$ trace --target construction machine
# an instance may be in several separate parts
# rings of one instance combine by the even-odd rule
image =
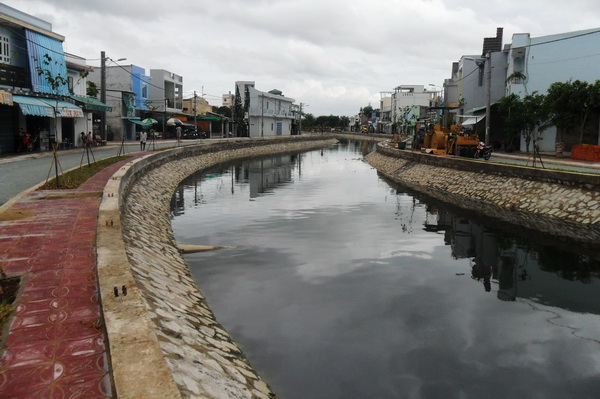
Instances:
[[[449,129],[444,129],[438,124],[431,124],[424,138],[424,141],[420,148],[422,152],[438,155],[456,155],[466,157],[473,157],[480,140],[476,134],[470,134],[462,130],[460,126],[456,125],[452,125]]]

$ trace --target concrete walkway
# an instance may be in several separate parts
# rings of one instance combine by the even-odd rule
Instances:
[[[104,327],[98,295],[98,283],[96,267],[96,238],[98,211],[103,189],[110,178],[129,159],[106,168],[75,190],[45,191],[32,191],[16,197],[0,208],[0,266],[7,275],[21,275],[21,289],[16,315],[6,329],[6,338],[0,360],[0,398],[113,398],[110,364],[106,347],[106,331]],[[27,164],[22,157],[11,161],[4,157],[2,164],[21,164],[21,173]],[[1,174],[5,185],[19,180],[21,176]],[[584,163],[584,167],[597,173],[600,169],[600,164]],[[571,160],[543,160],[549,163],[565,162],[573,164]],[[144,153],[134,153],[132,157],[140,157]],[[527,157],[515,155],[525,162]]]
[[[21,275],[21,290],[15,316],[11,321],[0,361],[0,398],[112,398],[110,364],[106,349],[106,335],[99,303],[95,248],[98,210],[104,186],[115,171],[128,160],[104,169],[75,190],[45,191],[32,191],[21,196],[0,214],[0,266],[7,275]]]

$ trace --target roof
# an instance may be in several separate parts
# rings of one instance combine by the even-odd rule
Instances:
[[[91,110],[106,111],[111,112],[113,108],[106,104],[96,99],[91,97],[87,97],[79,96],[71,94],[70,97],[77,102],[83,105],[84,109]]]

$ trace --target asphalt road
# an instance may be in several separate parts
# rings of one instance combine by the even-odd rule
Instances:
[[[18,194],[46,180],[48,176],[53,177],[54,170],[52,152],[45,152],[0,158],[0,206],[4,204]],[[545,156],[543,160],[545,168],[577,172],[600,174],[600,164],[596,163],[573,161],[567,158],[561,159]],[[61,170],[66,171],[79,166],[88,160],[82,148],[66,151],[58,151]],[[532,166],[532,157],[523,154],[517,155],[498,153],[494,153],[489,161],[480,162],[493,162],[525,166]],[[117,156],[122,145],[112,143],[107,146],[101,147],[94,147],[92,151],[96,160]],[[156,148],[164,148],[176,146],[177,142],[173,140],[159,140],[155,142]],[[125,143],[125,153],[128,154],[140,151],[139,142]],[[217,141],[222,139],[207,139],[203,140],[183,140],[180,145],[190,145]],[[542,168],[538,158],[535,166]],[[147,150],[152,149],[150,141],[147,145]]]
[[[48,177],[52,178],[54,174],[53,156],[51,152],[44,152],[0,158],[0,206],[4,204],[18,194],[45,181]],[[58,152],[58,161],[63,172],[79,166],[87,163],[87,157],[83,148]],[[96,160],[108,158],[118,155],[121,145],[116,143],[101,147],[92,147],[92,153]],[[129,142],[124,145],[125,154],[129,154],[140,151],[140,146],[138,142]],[[159,140],[156,143],[156,148],[164,148],[177,146],[177,142],[172,140],[163,141]],[[190,145],[214,140],[183,140],[180,145]],[[150,141],[145,149],[152,149]]]

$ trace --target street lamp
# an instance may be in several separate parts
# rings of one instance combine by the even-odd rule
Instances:
[[[114,62],[116,62],[111,59],[105,55],[105,51],[101,51],[101,97],[100,101],[104,104],[106,104],[106,60],[109,59]],[[106,111],[105,109],[101,111],[101,119],[100,134],[103,140],[107,141],[106,132]],[[126,60],[126,58],[119,58],[117,62]]]
[[[300,105],[299,123],[299,130],[298,134],[301,135],[302,133],[302,118],[303,114],[302,109],[303,106],[307,107],[310,105],[301,102]]]
[[[490,125],[491,103],[491,72],[492,68],[491,61],[491,53],[489,52],[482,57],[477,59],[469,57],[464,57],[464,59],[474,61],[478,67],[483,67],[486,73],[486,103],[485,126],[485,135],[484,142],[489,145],[490,133]]]

